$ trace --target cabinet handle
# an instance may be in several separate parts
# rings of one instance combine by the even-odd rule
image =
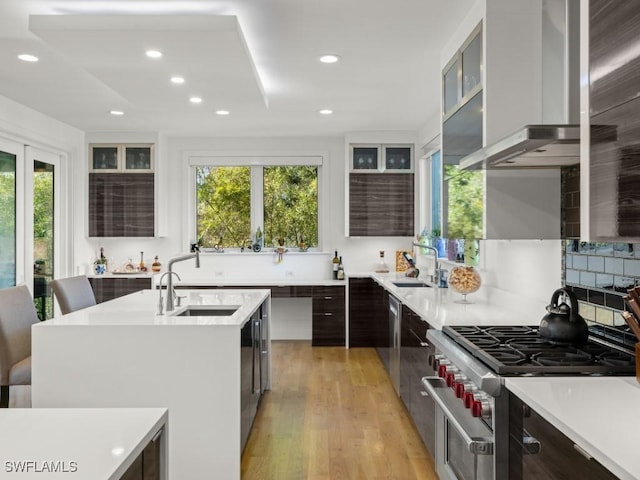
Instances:
[[[324,299],[326,300],[330,300],[334,297],[329,296],[325,296]]]
[[[158,431],[151,440],[151,442],[156,442],[161,435],[162,435],[164,427],[163,427],[158,430]]]
[[[423,397],[429,397],[429,395],[426,391],[422,390],[421,389],[420,394]]]
[[[423,347],[429,347],[430,345],[426,342],[420,342],[420,346]]]
[[[325,311],[324,316],[331,316],[334,314],[330,312],[326,312]]]
[[[591,461],[593,457],[581,447],[579,445],[575,444],[574,443],[573,447],[575,450],[587,459]]]

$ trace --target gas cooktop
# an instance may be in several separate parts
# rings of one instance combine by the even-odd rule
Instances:
[[[567,346],[551,344],[538,336],[538,326],[445,326],[442,331],[460,346],[496,373],[503,376],[560,374],[567,375],[635,375],[635,357],[632,346],[624,333],[604,327],[594,326],[589,329],[590,333],[588,343],[580,346]]]

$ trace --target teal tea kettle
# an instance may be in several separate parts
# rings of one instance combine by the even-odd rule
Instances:
[[[539,336],[552,344],[567,345],[581,345],[586,343],[588,339],[588,328],[586,322],[579,314],[579,307],[577,299],[574,293],[566,289],[562,288],[556,290],[551,297],[551,302],[546,308],[548,313],[543,318],[539,327]],[[562,293],[569,299],[569,305],[565,302],[558,304],[559,298]]]

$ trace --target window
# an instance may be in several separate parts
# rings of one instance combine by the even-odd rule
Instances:
[[[266,161],[261,165],[255,165],[256,159],[244,162],[238,159],[226,160],[220,158],[213,161],[190,160],[195,172],[195,236],[204,248],[211,248],[221,244],[224,248],[238,248],[248,245],[253,238],[258,227],[263,231],[265,247],[274,247],[281,238],[287,247],[296,247],[303,241],[310,247],[319,247],[319,203],[318,192],[319,162],[310,161],[295,162],[295,160]],[[202,164],[193,165],[194,161]]]
[[[276,241],[282,237],[286,246],[298,246],[302,240],[311,247],[318,246],[318,183],[317,166],[274,166],[263,168],[264,199],[263,206],[264,229],[265,241]]]
[[[227,167],[202,166],[196,168],[197,216],[197,237],[201,245],[206,248],[216,245],[239,247],[251,237],[250,201],[251,197],[250,167],[243,167],[239,166]]]

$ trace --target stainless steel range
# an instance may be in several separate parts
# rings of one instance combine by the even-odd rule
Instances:
[[[437,350],[431,363],[439,376],[422,378],[423,386],[436,403],[436,469],[441,480],[482,480],[491,479],[518,480],[523,455],[539,453],[540,443],[522,430],[522,416],[527,412],[515,411],[510,405],[510,394],[504,387],[504,376],[575,375],[635,375],[634,338],[622,331],[598,326],[590,326],[588,343],[580,346],[550,344],[539,336],[537,326],[445,326],[441,331],[429,330],[427,336]]]

